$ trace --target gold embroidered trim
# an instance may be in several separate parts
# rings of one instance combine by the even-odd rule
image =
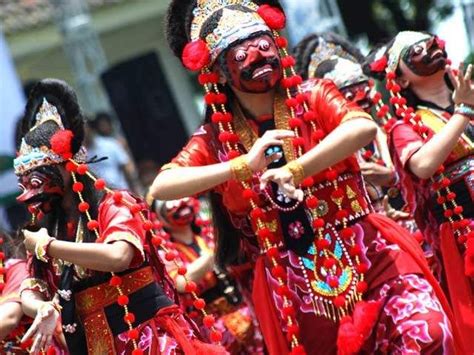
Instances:
[[[244,116],[239,104],[236,100],[234,103],[235,110],[234,115],[234,129],[247,152],[248,152],[259,137],[249,124]],[[288,111],[283,96],[278,93],[275,98],[274,103],[274,116],[275,128],[278,129],[290,130],[288,119]],[[289,162],[295,159],[296,157],[291,138],[284,139],[283,149],[286,161]]]
[[[109,244],[107,243],[112,243],[116,241],[125,241],[133,245],[139,251],[143,261],[145,260],[145,256],[142,244],[141,243],[136,237],[127,232],[113,232],[105,238],[104,243]]]
[[[292,160],[292,161],[288,163],[283,167],[286,169],[293,175],[293,181],[295,186],[298,186],[304,179],[305,174],[303,166],[300,164],[298,160]]]
[[[28,290],[34,291],[42,293],[45,297],[49,299],[50,298],[50,294],[48,286],[46,282],[40,279],[36,278],[28,278],[24,280],[23,280],[20,286],[19,293],[21,297],[22,292]]]

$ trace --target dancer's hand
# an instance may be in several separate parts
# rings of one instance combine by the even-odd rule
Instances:
[[[22,343],[30,338],[33,338],[33,344],[30,353],[34,354],[39,353],[48,347],[52,342],[53,336],[60,326],[59,323],[60,315],[59,311],[55,308],[51,302],[44,302],[37,312],[37,314],[32,324],[21,340]]]
[[[383,200],[383,206],[387,217],[395,221],[397,221],[401,219],[405,219],[409,217],[411,215],[408,213],[403,211],[397,210],[392,207],[389,202],[389,197],[386,195]]]
[[[48,232],[46,228],[41,228],[41,229],[35,232],[24,229],[23,228],[22,233],[24,237],[24,243],[25,247],[29,252],[34,253],[37,242],[41,239],[49,236]]]
[[[271,169],[265,172],[260,178],[260,188],[261,190],[265,189],[268,182],[272,181],[276,183],[284,194],[290,198],[302,201],[304,197],[304,194],[302,190],[295,187],[293,175],[288,169],[282,168],[275,169]]]
[[[458,72],[455,74],[451,68],[447,66],[447,72],[452,83],[454,87],[453,100],[455,104],[459,104],[463,103],[474,107],[474,85],[472,82],[471,78],[473,71],[473,65],[471,64],[468,65],[466,70],[464,72],[464,63],[461,63]]]
[[[393,169],[387,167],[373,162],[360,162],[359,165],[363,176],[367,181],[376,185],[382,186],[386,186],[390,184],[394,179],[394,173]]]
[[[265,132],[254,144],[250,150],[247,155],[248,163],[250,168],[253,172],[257,172],[262,170],[275,160],[276,160],[282,157],[282,153],[275,153],[270,156],[266,157],[264,152],[271,146],[276,146],[274,145],[282,146],[284,142],[283,139],[290,138],[294,137],[294,133],[289,130],[271,130]]]

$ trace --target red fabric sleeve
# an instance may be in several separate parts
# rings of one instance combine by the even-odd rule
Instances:
[[[317,115],[322,128],[328,133],[332,131],[343,122],[354,118],[358,118],[362,117],[371,119],[371,116],[360,108],[357,104],[347,101],[342,95],[334,83],[328,80],[317,80],[311,91],[310,105]]]
[[[135,254],[130,266],[131,268],[140,266],[144,261],[145,257],[143,247],[146,233],[143,227],[143,223],[138,214],[132,215],[131,211],[123,204],[115,204],[112,194],[107,194],[104,198],[99,207],[98,219],[100,236],[104,238],[104,243],[112,243],[116,241],[125,241],[132,245],[135,249]],[[138,201],[125,191],[122,191],[123,200],[135,203]]]
[[[219,162],[209,145],[212,139],[211,126],[207,124],[206,125],[199,127],[190,139],[187,144],[170,163],[163,166],[161,170],[169,169],[175,166],[185,167],[200,166],[215,164]]]
[[[392,129],[391,133],[392,142],[395,152],[399,159],[403,167],[407,170],[409,170],[406,164],[407,164],[412,155],[418,151],[423,144],[423,139],[413,129],[409,124],[399,122]]]
[[[5,287],[1,294],[0,299],[0,304],[8,302],[20,302],[20,289],[21,283],[26,279],[30,277],[28,272],[26,260],[14,260],[11,264],[7,266],[6,270],[5,279]]]

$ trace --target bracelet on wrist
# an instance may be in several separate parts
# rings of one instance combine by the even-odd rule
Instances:
[[[247,181],[251,179],[252,179],[253,173],[247,161],[247,159],[245,155],[232,159],[230,162],[230,165],[231,171],[233,178],[239,181]]]
[[[41,236],[37,242],[36,241],[35,250],[35,255],[37,259],[43,262],[47,263],[49,260],[48,253],[48,249],[51,243],[56,239],[52,237],[48,236]]]
[[[286,169],[293,175],[293,179],[294,183],[296,186],[300,184],[304,179],[305,175],[303,167],[297,160],[293,160],[286,164],[284,167]]]
[[[471,120],[474,120],[474,106],[467,104],[463,103],[455,105],[454,114],[459,114],[467,117]]]

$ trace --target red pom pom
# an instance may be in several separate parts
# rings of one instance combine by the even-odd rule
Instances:
[[[354,231],[349,227],[342,229],[341,234],[343,238],[347,240],[348,239],[352,238],[354,235]]]
[[[285,318],[294,318],[296,315],[296,311],[294,307],[290,305],[291,306],[287,306],[283,307],[282,312]]]
[[[387,67],[388,61],[387,57],[384,55],[379,59],[375,61],[370,64],[370,69],[374,72],[381,72],[385,71],[386,67]]]
[[[289,125],[291,129],[293,129],[301,127],[302,123],[303,123],[302,120],[301,120],[297,118],[291,118],[289,121]]]
[[[124,295],[119,295],[117,299],[117,303],[121,306],[123,306],[128,305],[129,301],[129,300],[128,296]]]
[[[103,190],[105,188],[106,184],[104,180],[102,179],[97,179],[94,183],[95,189],[99,190]]]
[[[333,191],[332,190],[331,197],[335,199],[339,199],[344,197],[344,190],[342,188],[338,188]]]
[[[332,181],[337,179],[339,175],[337,171],[335,170],[327,170],[325,174],[327,180]]]
[[[310,209],[314,209],[318,206],[319,202],[319,201],[316,197],[312,196],[306,199],[306,206]]]
[[[194,300],[193,304],[195,308],[200,309],[198,310],[204,309],[205,305],[206,305],[205,301],[201,298],[197,298],[199,299]]]
[[[346,302],[345,297],[341,295],[336,297],[335,297],[334,301],[334,305],[339,308],[344,306]]]
[[[336,212],[336,218],[339,220],[347,219],[349,215],[349,212],[347,210],[343,209],[342,209]]]
[[[257,231],[257,235],[259,238],[259,239],[263,241],[269,239],[267,240],[272,240],[273,236],[273,234],[270,230],[269,228],[265,227],[263,228],[262,228]]]
[[[82,192],[84,188],[84,185],[80,182],[75,182],[72,186],[72,188],[75,193]]]
[[[113,193],[113,197],[115,204],[120,204],[122,202],[123,196],[121,192],[120,191],[116,191]]]
[[[301,184],[303,188],[309,188],[313,186],[314,184],[314,179],[312,177],[308,177],[304,179]]]
[[[339,285],[339,279],[336,277],[329,277],[328,280],[328,285],[332,288],[337,288]]]
[[[250,213],[250,216],[252,220],[262,219],[264,216],[265,215],[263,210],[260,208],[254,208],[256,209],[252,209]]]
[[[97,229],[99,226],[99,224],[97,220],[90,220],[87,224],[88,231],[89,230],[91,231]]]
[[[133,340],[134,340],[138,339],[139,333],[137,329],[132,329],[128,331],[128,337]]]
[[[56,353],[56,349],[52,346],[50,345],[47,350],[46,353],[46,355],[55,355]]]
[[[132,213],[134,214],[138,213],[142,210],[142,206],[140,204],[136,203],[134,204],[129,208]]]
[[[464,213],[463,212],[463,207],[461,206],[456,206],[454,209],[454,213],[459,215],[460,214]]]
[[[221,112],[216,112],[212,114],[211,118],[212,122],[216,124],[221,123],[223,122],[224,118],[224,114]]]
[[[281,36],[280,36],[278,37],[277,37],[275,41],[276,41],[277,46],[281,48],[286,48],[288,46],[288,42],[286,38]]]
[[[290,108],[294,108],[298,106],[298,100],[297,102],[296,98],[289,98],[285,100],[285,102],[286,106]]]
[[[187,271],[187,268],[184,266],[182,266],[178,268],[178,274],[183,276],[186,275]]]
[[[222,333],[219,331],[215,330],[211,332],[210,337],[211,341],[215,343],[219,343],[222,339]]]
[[[77,166],[74,162],[68,161],[66,164],[66,170],[69,172],[76,172],[77,170]]]
[[[199,40],[187,43],[183,50],[182,57],[182,62],[186,68],[192,71],[197,71],[201,70],[210,63],[211,55],[208,47],[205,41],[199,39]]]
[[[305,143],[305,142],[304,138],[300,137],[295,137],[297,138],[293,138],[292,142],[293,142],[294,147],[303,147]]]
[[[278,258],[279,254],[279,252],[277,248],[276,247],[272,247],[268,249],[266,253],[268,257],[275,259]]]
[[[392,71],[388,72],[386,76],[388,80],[392,80],[396,78],[396,73]]]
[[[109,281],[109,284],[114,287],[117,287],[121,285],[122,283],[122,278],[120,276],[114,275],[114,277],[113,275]]]
[[[168,261],[172,261],[176,258],[176,254],[172,251],[170,251],[165,254],[165,259]]]
[[[286,56],[281,59],[282,65],[284,68],[288,68],[295,65],[295,59],[291,56]]]
[[[320,218],[316,218],[318,219],[313,220],[313,226],[315,229],[319,229],[324,227],[325,223],[324,219]]]
[[[333,258],[326,258],[323,263],[325,268],[327,269],[331,269],[333,267],[337,264],[336,260]]]
[[[359,245],[355,245],[350,248],[350,255],[354,257],[360,255],[361,251],[361,249]]]
[[[357,272],[361,274],[367,272],[368,268],[369,268],[367,264],[365,263],[360,263],[362,264],[358,264],[356,267]]]
[[[162,245],[163,243],[163,239],[160,237],[154,236],[151,241],[152,241],[152,244],[156,247],[158,247]]]
[[[216,104],[223,105],[225,105],[227,102],[227,98],[225,94],[223,93],[218,93],[215,98],[216,102]]]
[[[70,130],[64,130],[60,129],[51,137],[50,142],[51,148],[55,153],[59,155],[64,159],[71,159],[73,155],[72,154],[72,148],[71,143],[74,136],[73,132]]]
[[[247,200],[256,199],[257,197],[256,193],[253,190],[249,189],[245,189],[243,192],[243,198]]]
[[[449,192],[446,196],[446,197],[449,201],[453,201],[456,197],[456,193],[451,191],[452,192]]]
[[[196,291],[197,289],[197,285],[196,283],[192,281],[188,281],[188,282],[185,286],[185,290],[187,293],[191,293]]]
[[[90,206],[87,202],[82,202],[80,203],[79,203],[78,207],[79,211],[84,213],[85,212],[89,210]]]
[[[317,249],[321,251],[321,250],[325,250],[325,249],[329,248],[330,244],[330,242],[326,239],[319,239],[318,241],[317,239],[316,245]]]
[[[272,267],[271,272],[271,273],[275,278],[284,279],[286,275],[286,271],[285,270],[281,265],[279,265]]]
[[[143,350],[139,349],[134,349],[131,354],[132,355],[144,355],[144,354]]]
[[[294,335],[295,336],[298,336],[300,331],[299,326],[297,324],[293,324],[288,326],[288,331],[287,335],[288,339],[292,339]]]
[[[357,291],[358,292],[360,293],[364,293],[368,288],[368,286],[366,282],[365,281],[361,281],[359,282],[358,282],[356,287]]]
[[[145,220],[143,223],[143,227],[145,231],[149,231],[153,229],[154,225],[150,220]]]
[[[124,321],[127,323],[134,323],[136,318],[134,314],[135,313],[128,312],[130,313],[127,313],[124,317]]]
[[[206,315],[203,319],[203,323],[207,328],[211,328],[215,323],[215,319],[214,316],[210,315]]]
[[[286,19],[285,15],[279,8],[273,7],[267,4],[263,4],[265,5],[260,6],[257,11],[260,16],[265,22],[270,29],[275,30],[280,30],[285,27]]]
[[[321,129],[318,129],[313,132],[312,133],[312,139],[316,141],[318,141],[322,140],[325,136],[325,132]]]
[[[86,174],[88,170],[88,166],[85,164],[81,164],[77,166],[77,170],[76,168],[78,174],[82,175]]]
[[[313,111],[308,111],[304,113],[303,118],[306,122],[315,121],[317,116],[316,117],[316,113]]]
[[[276,293],[280,296],[287,296],[287,298],[290,294],[290,291],[287,285],[281,285],[277,287]],[[285,278],[283,277],[285,276],[281,277],[279,278],[281,279]]]

